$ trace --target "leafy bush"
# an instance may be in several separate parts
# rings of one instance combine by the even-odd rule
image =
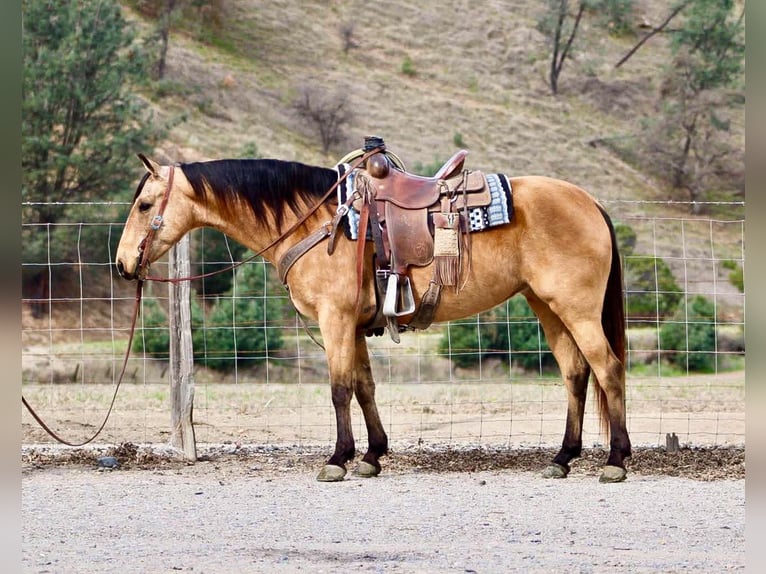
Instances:
[[[648,256],[625,257],[624,264],[624,277],[626,292],[626,313],[629,319],[633,319],[639,324],[644,322],[654,324],[659,320],[672,315],[682,298],[683,292],[676,282],[668,265],[660,258]]]
[[[168,360],[170,340],[169,333],[169,321],[167,313],[157,298],[143,297],[141,314],[132,345],[132,352],[139,354],[144,354],[154,358]],[[196,298],[191,296],[191,305],[192,332],[203,327],[203,312]]]
[[[669,320],[665,321],[660,330],[660,346],[664,355],[671,363],[690,371],[713,372],[716,367],[716,343],[715,310],[713,303],[703,296],[697,295],[687,300],[685,307],[678,309]]]
[[[633,254],[637,240],[637,235],[634,229],[628,225],[619,223],[614,225],[615,234],[620,252],[624,258]]]
[[[416,76],[417,74],[412,60],[409,56],[405,56],[402,64],[401,69],[402,74],[412,77]]]
[[[212,273],[230,267],[233,261],[241,260],[247,248],[237,242],[229,239],[222,232],[209,228],[204,228],[195,232],[195,240],[193,244],[193,260],[198,262],[191,271],[195,274],[201,274]],[[230,290],[234,274],[231,270],[195,280],[192,284],[195,290],[205,298],[212,295],[220,295]]]
[[[729,282],[736,287],[740,292],[744,292],[744,275],[743,268],[734,261],[730,260],[722,261],[722,267],[730,271],[728,278]]]
[[[649,256],[637,256],[633,255],[637,240],[637,235],[630,225],[615,224],[615,234],[623,260],[624,278],[626,293],[626,315],[635,324],[647,323],[652,324],[673,313],[682,297],[682,290],[677,284],[668,265],[662,259]]]
[[[438,346],[440,353],[449,353],[453,366],[467,368],[478,365],[481,360],[494,357],[509,360],[516,366],[529,370],[542,370],[556,365],[538,321],[523,297],[514,297],[502,305],[479,315],[479,321],[474,318],[470,320],[450,323],[442,336]]]

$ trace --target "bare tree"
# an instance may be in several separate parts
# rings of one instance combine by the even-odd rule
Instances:
[[[615,64],[615,68],[618,68],[632,57],[649,39],[658,34],[664,32],[672,20],[687,6],[691,3],[691,0],[687,0],[677,4],[663,22],[658,26],[653,28],[638,42]]]
[[[166,68],[166,62],[169,40],[170,31],[173,14],[176,8],[177,0],[166,0],[161,4],[158,25],[158,33],[160,41],[160,48],[156,70],[156,79],[160,80],[164,77]]]
[[[304,86],[294,104],[294,108],[302,119],[306,120],[319,135],[323,153],[328,153],[333,146],[342,143],[344,136],[344,128],[353,119],[347,92],[341,89],[331,93],[312,86]]]
[[[569,55],[579,27],[580,22],[587,5],[586,0],[579,0],[574,18],[570,15],[569,0],[548,0],[548,9],[538,23],[539,29],[550,38],[552,45],[552,52],[549,79],[551,89],[553,94],[558,94],[558,82],[564,63]],[[574,20],[571,26],[568,22]]]
[[[729,122],[725,117],[729,105],[726,92],[709,90],[699,92],[692,88],[693,84],[690,64],[682,57],[678,57],[675,62],[674,73],[665,76],[661,92],[661,107],[652,128],[646,134],[646,156],[653,168],[658,174],[668,178],[673,188],[684,191],[692,203],[690,211],[697,214],[703,209],[701,203],[720,176],[728,176],[726,165],[728,161],[736,158],[737,150],[730,145],[726,137],[730,127]]]
[[[343,43],[343,51],[346,55],[352,48],[360,47],[354,37],[355,31],[355,21],[347,21],[342,23],[337,27]]]

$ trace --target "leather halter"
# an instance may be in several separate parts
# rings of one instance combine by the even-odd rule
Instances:
[[[150,263],[148,260],[150,249],[157,232],[161,227],[164,220],[164,212],[168,204],[170,192],[172,188],[174,178],[175,166],[171,165],[169,168],[169,174],[166,189],[162,198],[157,214],[152,218],[149,231],[138,247],[139,255],[139,261],[137,271],[137,276],[141,279],[148,271]]]

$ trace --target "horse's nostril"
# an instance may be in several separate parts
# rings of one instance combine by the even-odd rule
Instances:
[[[125,277],[125,271],[124,266],[122,262],[118,260],[116,264],[117,270],[119,274],[121,277]]]

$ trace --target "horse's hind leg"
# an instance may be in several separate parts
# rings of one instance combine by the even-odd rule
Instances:
[[[372,373],[367,345],[365,337],[361,335],[356,342],[356,373],[355,394],[363,413],[368,435],[368,449],[354,474],[364,477],[373,477],[378,475],[382,469],[378,459],[387,453],[388,447],[388,439],[380,419],[375,399],[375,384]]]
[[[566,426],[561,448],[551,463],[543,472],[544,478],[565,478],[570,470],[569,462],[581,455],[583,422],[590,368],[565,325],[551,310],[548,305],[538,299],[531,294],[526,294],[527,301],[539,319],[550,348],[559,366],[568,394]]]
[[[624,480],[627,474],[623,460],[631,455],[631,447],[626,424],[625,395],[625,374],[623,364],[614,353],[605,335],[600,321],[596,319],[587,321],[581,321],[568,326],[570,331],[580,350],[590,365],[598,385],[598,402],[601,412],[601,420],[608,423],[610,438],[610,453],[605,467],[600,478],[600,482],[618,482]]]

